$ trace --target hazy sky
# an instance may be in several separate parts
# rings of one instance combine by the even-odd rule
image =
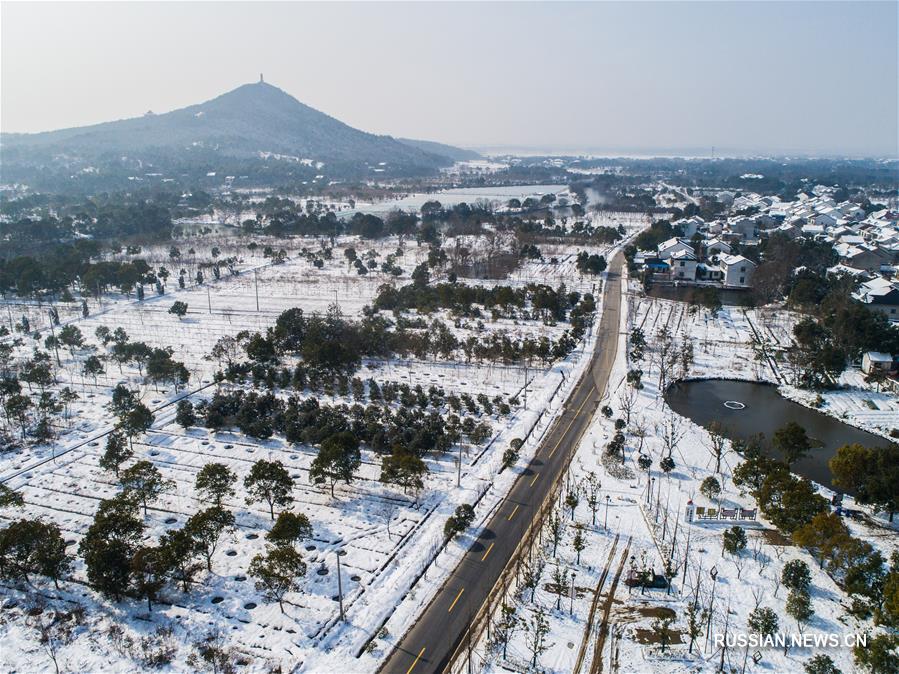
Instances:
[[[483,147],[512,146],[561,150],[654,151],[720,151],[897,155],[897,2],[677,2],[304,4],[298,3],[1,3],[0,8],[0,127],[4,131],[40,131],[170,110],[203,101],[265,74],[265,79],[310,105],[366,131]]]

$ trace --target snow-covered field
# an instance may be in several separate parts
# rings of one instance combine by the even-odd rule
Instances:
[[[214,634],[249,658],[253,670],[369,671],[414,618],[415,612],[440,583],[460,551],[454,544],[439,554],[444,521],[459,503],[477,503],[479,519],[501,498],[511,479],[496,480],[501,455],[511,438],[532,435],[522,452],[532,451],[590,354],[592,334],[565,360],[547,368],[461,362],[457,360],[368,362],[358,377],[442,387],[447,392],[521,399],[508,416],[482,415],[494,431],[484,447],[463,445],[443,455],[430,455],[424,489],[416,495],[379,482],[380,458],[363,448],[363,464],[352,486],[338,485],[335,497],[309,483],[308,472],[316,448],[275,437],[262,442],[235,432],[182,427],[174,422],[174,401],[186,395],[195,402],[213,394],[218,363],[206,357],[221,336],[266,329],[286,308],[301,307],[306,312],[323,312],[336,301],[344,315],[357,317],[389,277],[377,271],[361,277],[348,265],[341,249],[352,244],[360,254],[373,249],[381,260],[397,248],[397,239],[373,243],[343,238],[320,270],[300,255],[301,249],[318,250],[318,241],[292,239],[285,264],[271,265],[261,252],[266,244],[279,248],[286,242],[257,240],[259,247],[250,251],[244,238],[217,237],[214,241],[198,238],[179,244],[183,252],[192,244],[200,261],[215,244],[224,256],[240,256],[237,275],[180,290],[170,279],[165,296],[136,301],[133,296],[89,300],[90,316],[82,318],[79,302],[59,314],[63,323],[77,325],[91,348],[61,349],[54,393],[68,386],[78,394],[55,442],[0,455],[0,480],[25,496],[25,508],[0,511],[0,520],[41,517],[59,524],[70,552],[75,552],[99,502],[120,490],[113,475],[97,465],[115,418],[105,409],[116,383],[126,382],[155,413],[153,428],[135,442],[135,459],[149,459],[176,487],[152,504],[146,519],[148,543],[182,524],[203,506],[192,489],[198,470],[210,460],[226,464],[239,476],[237,495],[226,503],[235,513],[237,529],[218,546],[210,573],[202,572],[190,594],[169,585],[152,613],[138,601],[108,602],[88,588],[81,559],[59,590],[38,580],[38,592],[50,606],[86,607],[86,622],[69,645],[58,643],[61,667],[78,671],[121,671],[141,668],[140,648],[123,646],[123,640],[176,643],[172,667],[184,671],[193,643]],[[271,525],[265,504],[246,505],[241,484],[252,463],[261,458],[282,461],[294,479],[293,509],[309,516],[315,533],[302,550],[308,569],[300,592],[289,594],[285,613],[263,600],[246,574],[250,558],[264,549],[264,534]],[[192,374],[186,391],[146,384],[135,367],[108,362],[96,380],[79,372],[87,355],[107,352],[94,336],[98,326],[124,329],[132,340],[172,349]],[[6,586],[0,596],[0,662],[7,671],[43,671],[53,666],[33,627],[35,599],[21,589]],[[576,248],[559,245],[544,253],[559,257],[558,265],[530,261],[502,283],[521,286],[534,281],[590,292],[598,282],[578,275],[572,260]],[[503,329],[518,335],[557,337],[566,326],[527,320],[485,321],[483,327],[466,320],[453,328],[460,335]],[[427,248],[408,245],[396,262],[404,271],[400,285],[427,255]],[[27,306],[33,329],[42,329],[41,340],[49,333],[45,307]],[[151,265],[175,268],[165,250],[143,252]],[[13,350],[15,360],[26,359],[39,344],[18,333],[24,343]],[[337,562],[339,555],[346,621],[339,621]],[[180,319],[168,311],[175,299],[188,303],[188,315]],[[352,398],[318,396],[323,402],[353,404]],[[456,456],[461,456],[461,486],[457,487]],[[627,226],[634,231],[643,224],[636,219]],[[528,381],[527,407],[521,392]]]
[[[761,315],[769,310],[724,309],[715,317],[703,309],[691,314],[685,304],[643,297],[631,283],[628,314],[622,317],[622,335],[641,325],[650,344],[642,363],[644,389],[637,392],[624,381],[630,366],[622,348],[614,369],[605,401],[616,411],[610,420],[597,414],[572,462],[569,482],[579,497],[574,511],[561,502],[558,513],[564,527],[555,555],[549,526],[544,531],[542,550],[535,553],[533,567],[540,572],[537,583],[523,584],[509,601],[517,621],[503,658],[501,618],[495,615],[493,642],[482,639],[475,649],[475,663],[482,672],[531,671],[535,620],[544,615],[547,625],[546,650],[536,658],[540,672],[718,672],[723,659],[725,671],[801,672],[809,657],[827,652],[841,672],[856,672],[851,647],[815,648],[811,647],[761,648],[757,664],[752,658],[757,649],[731,648],[723,650],[715,644],[715,635],[752,633],[746,622],[755,607],[771,607],[780,619],[779,633],[799,634],[798,626],[785,610],[787,591],[779,583],[783,566],[792,559],[803,559],[811,569],[813,618],[801,629],[807,634],[836,634],[847,638],[872,630],[872,622],[851,617],[848,598],[807,552],[798,548],[762,520],[685,522],[686,503],[716,507],[697,491],[701,480],[715,473],[706,430],[671,413],[659,391],[659,370],[652,354],[659,329],[666,325],[677,345],[687,340],[693,344],[695,359],[685,376],[779,381],[768,362],[756,358],[752,342],[753,329],[764,329],[771,344],[788,344],[791,319],[788,314]],[[629,408],[636,427],[645,429],[645,439],[627,434],[625,471],[608,471],[602,461],[603,450],[616,432],[613,421]],[[667,558],[675,560],[670,589],[630,590],[625,583],[630,566],[664,572]],[[880,549],[886,559],[899,545],[895,529],[848,520],[850,531]],[[729,479],[738,457],[728,452],[723,462],[724,495],[719,507],[754,509],[752,497],[740,495]],[[747,530],[748,548],[736,558],[723,552],[722,532],[737,522]],[[693,601],[712,612],[688,653],[688,605]],[[659,461],[666,451],[662,437],[673,429],[679,438],[673,454],[676,466],[668,475],[659,470]],[[635,464],[639,445],[654,461],[648,474]],[[600,483],[598,505],[594,514],[588,500],[592,475]],[[580,523],[583,546],[579,560],[575,544]],[[669,641],[663,654],[660,632],[667,625]],[[827,395],[828,407],[849,396]],[[843,403],[847,415],[855,415],[854,405]],[[895,396],[882,395],[895,405]]]

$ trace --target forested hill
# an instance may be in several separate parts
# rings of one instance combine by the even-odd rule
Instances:
[[[320,173],[323,167],[328,174],[372,171],[391,174],[424,172],[450,164],[461,150],[437,144],[406,143],[388,136],[379,136],[355,129],[302,103],[277,87],[261,82],[241,86],[206,102],[169,112],[75,128],[32,134],[2,134],[2,157],[4,172],[15,175],[18,166],[47,167],[63,162],[70,168],[110,168],[113,163],[138,160],[156,167],[171,168],[203,163],[205,168],[214,169],[216,160],[227,159],[234,165],[235,161],[301,166]]]

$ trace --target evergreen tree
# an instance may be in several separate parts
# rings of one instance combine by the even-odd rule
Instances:
[[[0,508],[13,507],[24,507],[24,500],[21,494],[11,489],[5,485],[0,484]]]
[[[204,465],[197,475],[194,488],[203,499],[212,503],[220,508],[226,498],[232,498],[235,494],[234,485],[238,477],[224,464],[212,462]]]
[[[109,471],[113,471],[117,478],[119,476],[120,468],[122,464],[133,456],[133,452],[123,436],[120,432],[114,431],[108,434],[104,453],[99,460],[99,466],[103,469]]]
[[[334,494],[334,485],[339,480],[343,480],[347,485],[351,482],[355,472],[361,464],[361,455],[359,449],[359,442],[351,432],[341,432],[328,437],[322,443],[317,456],[313,461],[309,472],[310,480],[315,484],[329,483],[332,498]]]
[[[129,439],[129,443],[133,443],[133,438],[138,435],[145,432],[151,427],[154,420],[154,416],[150,410],[142,403],[137,403],[121,418],[121,428]]]
[[[300,540],[311,537],[313,533],[313,528],[307,517],[303,514],[286,511],[282,511],[278,516],[273,526],[266,536],[267,540],[274,545],[284,545],[293,546]]]
[[[147,600],[148,611],[152,611],[153,602],[157,599],[159,593],[165,585],[168,571],[165,556],[162,549],[157,546],[143,546],[136,550],[131,560],[131,573],[132,591],[136,597]]]
[[[188,519],[185,526],[197,549],[205,558],[208,572],[212,573],[212,557],[223,534],[234,530],[235,519],[232,512],[217,506],[199,511]]]
[[[144,524],[137,518],[138,504],[132,495],[120,494],[115,497],[101,502],[93,522],[80,543],[79,551],[85,562],[88,579],[96,590],[119,601],[129,584],[131,577],[131,561],[134,553],[143,536]]]
[[[148,461],[142,459],[121,473],[120,482],[125,492],[133,494],[142,505],[145,517],[147,515],[148,505],[162,494],[174,489],[174,481],[164,479],[156,466]]]
[[[266,554],[256,555],[251,562],[249,569],[250,575],[256,578],[256,589],[260,592],[270,601],[277,601],[282,613],[284,613],[284,599],[287,593],[299,591],[300,585],[300,579],[306,574],[306,565],[303,561],[300,553],[291,546],[282,546],[270,547]]]
[[[197,421],[193,405],[189,400],[183,399],[177,403],[176,422],[184,428],[188,428],[195,425]]]
[[[160,548],[165,567],[169,569],[175,579],[181,582],[183,592],[187,594],[191,582],[202,567],[201,563],[197,561],[197,557],[200,553],[192,531],[186,526],[179,529],[174,529],[167,532],[160,538]]]
[[[403,487],[404,493],[408,493],[409,487],[416,491],[423,488],[422,476],[427,473],[427,467],[419,457],[406,451],[401,451],[385,456],[382,461],[380,481],[387,483],[392,483]]]
[[[57,525],[36,520],[19,519],[0,531],[0,577],[16,580],[20,579],[31,585],[31,576],[37,574],[51,578],[57,588],[60,577],[70,569],[72,561],[65,551],[65,543]]]
[[[280,461],[274,461],[258,460],[252,467],[250,473],[244,480],[244,485],[248,494],[247,499],[248,504],[259,501],[264,501],[269,504],[271,520],[274,520],[274,506],[289,506],[293,500],[292,494],[293,482],[288,472]]]

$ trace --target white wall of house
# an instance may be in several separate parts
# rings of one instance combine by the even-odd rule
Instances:
[[[673,254],[679,251],[683,251],[694,252],[692,247],[680,240],[673,239],[665,242],[658,247],[658,257],[663,260],[667,260]]]
[[[721,259],[720,264],[723,275],[723,283],[725,286],[740,287],[750,287],[752,284],[752,277],[755,267],[754,263],[747,259],[740,256],[726,256]]]
[[[679,259],[673,258],[668,260],[671,270],[670,274],[672,280],[684,280],[695,281],[698,261],[694,259]]]

